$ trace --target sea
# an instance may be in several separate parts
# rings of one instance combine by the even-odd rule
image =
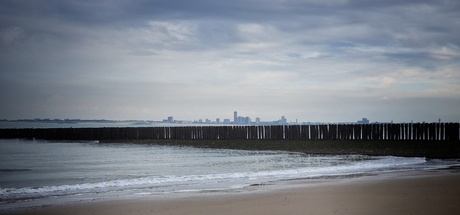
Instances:
[[[240,190],[250,186],[295,179],[309,179],[334,176],[362,175],[401,171],[435,169],[460,165],[457,160],[430,160],[420,157],[369,156],[361,155],[316,155],[299,153],[272,151],[256,151],[165,146],[150,144],[120,143],[100,143],[96,141],[77,142],[12,139],[0,139],[0,211],[14,209],[76,202],[153,195],[164,196],[176,193],[191,193],[195,192]]]

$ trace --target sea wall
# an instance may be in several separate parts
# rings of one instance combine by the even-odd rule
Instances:
[[[192,140],[419,140],[454,141],[459,140],[459,123],[394,123],[390,124],[334,124],[312,125],[287,125],[265,126],[241,126],[237,125],[227,126],[194,126],[172,127],[125,127],[93,128],[32,128],[0,129],[0,138],[19,138],[53,140],[143,140],[149,139]]]

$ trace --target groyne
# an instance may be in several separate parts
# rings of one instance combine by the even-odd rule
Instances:
[[[168,140],[399,140],[419,140],[442,141],[455,141],[459,140],[459,123],[393,123],[389,124],[333,124],[311,125],[282,125],[260,126],[242,126],[238,125],[220,126],[194,126],[172,127],[118,127],[96,128],[12,128],[0,129],[0,138],[18,138],[52,140],[145,140],[149,139]]]

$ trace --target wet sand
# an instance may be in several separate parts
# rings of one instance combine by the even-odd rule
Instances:
[[[166,214],[254,214],[369,214],[457,214],[460,210],[460,173],[450,170],[442,171],[404,172],[344,179],[307,179],[279,182],[273,184],[256,186],[232,191],[145,196],[135,199],[123,199],[36,208],[13,212],[7,214],[66,214],[70,215],[75,214],[113,215],[118,214],[157,214],[161,215]]]

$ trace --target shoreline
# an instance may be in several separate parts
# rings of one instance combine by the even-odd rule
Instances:
[[[411,214],[454,214],[460,210],[460,170],[455,168],[432,170],[395,172],[347,178],[332,178],[300,179],[257,185],[230,191],[210,191],[194,193],[174,193],[170,195],[148,195],[127,199],[122,197],[117,199],[59,205],[8,211],[2,213],[14,215],[31,214],[68,214],[72,215],[85,214],[103,215],[122,214],[225,214]]]

